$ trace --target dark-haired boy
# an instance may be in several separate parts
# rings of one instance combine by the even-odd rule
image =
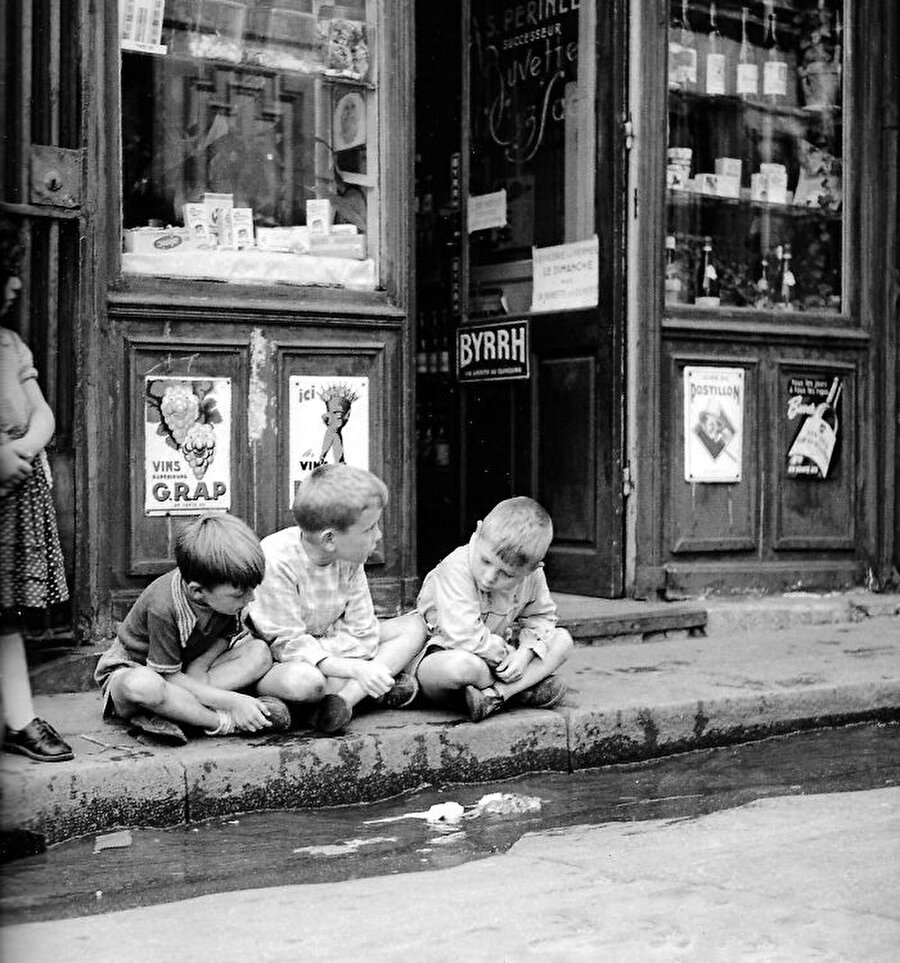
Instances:
[[[178,722],[199,728],[209,735],[227,735],[236,731],[253,732],[271,727],[270,712],[277,707],[279,716],[287,717],[286,707],[269,706],[256,697],[237,691],[254,685],[271,667],[271,657],[267,643],[248,634],[242,623],[242,613],[265,574],[265,559],[258,538],[244,522],[229,514],[210,514],[191,520],[177,535],[175,550],[177,568],[157,578],[143,591],[119,627],[116,640],[99,661],[94,675],[103,693],[103,715],[131,721],[147,731],[183,741]]]

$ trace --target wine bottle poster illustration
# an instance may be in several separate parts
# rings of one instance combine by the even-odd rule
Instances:
[[[196,514],[215,509],[227,510],[231,508],[231,461],[232,391],[230,378],[163,376],[147,376],[145,380],[144,403],[145,420],[145,515]]]
[[[744,392],[744,369],[719,367],[684,367],[684,477],[687,482],[722,483],[735,483],[741,481]]]
[[[811,478],[823,480],[834,474],[839,459],[841,431],[841,399],[843,391],[843,379],[839,376],[795,376],[788,379],[786,416],[789,423],[788,435],[791,439],[787,454],[787,476],[794,478]]]
[[[292,502],[297,488],[313,470],[323,464],[344,463],[369,469],[369,381],[368,377],[318,376],[300,376],[289,378],[289,497]]]

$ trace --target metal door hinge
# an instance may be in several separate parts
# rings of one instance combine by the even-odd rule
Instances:
[[[71,209],[80,207],[82,202],[82,180],[83,154],[81,150],[67,149],[46,145],[31,145],[31,169],[30,202],[36,204]]]
[[[628,114],[623,117],[622,131],[623,129],[624,147],[626,152],[629,152],[632,148],[635,140],[634,125],[630,114]]]
[[[625,465],[622,469],[622,493],[624,498],[630,497],[634,490],[634,485],[630,465]]]

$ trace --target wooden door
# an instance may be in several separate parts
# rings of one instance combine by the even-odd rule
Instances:
[[[83,240],[80,45],[81,3],[56,1],[8,0],[3,4],[0,55],[3,95],[0,101],[0,170],[2,174],[0,210],[20,228],[24,251],[21,266],[22,291],[13,315],[4,322],[17,330],[33,351],[42,389],[56,416],[56,434],[47,449],[54,478],[54,496],[70,591],[76,595],[76,415],[75,396],[79,348],[76,330],[81,295],[80,260]],[[46,622],[33,629],[70,631],[73,620],[73,606],[66,605],[47,613]]]
[[[546,563],[553,590],[607,597],[621,595],[623,583],[622,503],[623,163],[621,128],[625,53],[621,10],[614,3],[511,6],[494,0],[471,0],[466,134],[469,196],[497,195],[500,214],[488,228],[467,225],[469,324],[485,313],[528,319],[531,338],[530,377],[526,382],[460,385],[462,524],[467,529],[499,499],[515,494],[532,494],[554,518],[555,538]],[[579,276],[578,285],[567,290],[541,272],[540,260],[553,251],[560,271]]]

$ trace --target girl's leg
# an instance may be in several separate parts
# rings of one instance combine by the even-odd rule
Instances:
[[[109,690],[117,715],[126,720],[137,712],[143,709],[165,718],[207,730],[214,730],[220,725],[220,718],[216,710],[204,706],[188,691],[165,681],[163,677],[151,669],[142,666],[117,671],[110,680]]]
[[[0,637],[0,690],[2,697],[4,719],[9,729],[17,731],[22,729],[35,718],[29,675],[23,638],[19,631],[3,633]]]

